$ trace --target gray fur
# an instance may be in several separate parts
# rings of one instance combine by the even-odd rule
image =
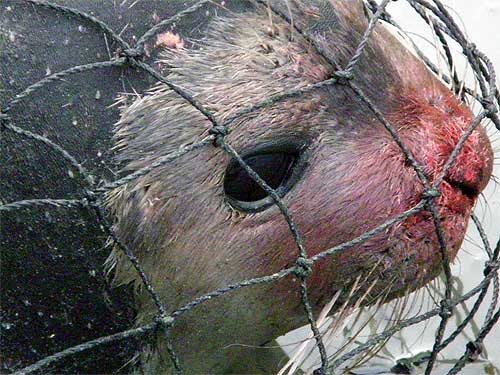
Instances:
[[[229,158],[221,149],[208,146],[198,152],[189,154],[111,192],[108,197],[108,206],[116,218],[115,227],[118,234],[135,252],[170,311],[205,293],[241,280],[269,274],[292,264],[298,253],[277,206],[255,215],[236,212],[225,200],[222,183]],[[411,172],[404,176],[398,171],[400,159],[379,159],[391,145],[390,137],[347,87],[336,85],[300,98],[287,100],[241,118],[232,124],[227,140],[239,153],[275,139],[307,140],[312,158],[303,178],[284,198],[308,243],[324,250],[362,233],[376,222],[382,223],[392,211],[381,207],[397,207],[402,198],[402,186],[420,187]],[[196,41],[193,49],[166,49],[158,65],[170,80],[187,90],[223,121],[241,109],[281,92],[302,87],[329,78],[336,69],[287,24],[277,17],[269,15],[264,7],[257,7],[257,12],[237,14],[213,20],[205,39]],[[200,306],[182,318],[173,331],[177,350],[188,373],[272,372],[277,370],[276,351],[261,363],[263,349],[254,349],[304,322],[297,280],[288,279],[278,284],[239,290]],[[125,172],[134,172],[177,150],[179,146],[197,142],[207,135],[211,125],[198,111],[160,83],[146,94],[125,105],[115,129],[116,160]],[[336,258],[329,263],[327,286],[312,291],[316,311],[338,290],[349,286],[357,275],[376,269],[375,275],[384,281],[373,290],[373,301],[377,300],[389,281],[394,296],[432,279],[439,271],[439,257],[434,247],[425,244],[421,254],[407,232],[398,227],[355,250],[359,252],[347,267],[343,262],[351,258]],[[378,26],[355,71],[355,81],[384,114],[390,115],[401,93],[422,87],[437,95],[446,89],[382,26]],[[359,1],[303,2],[291,1],[293,20],[309,30],[340,66],[345,66],[358,44],[368,22]],[[129,263],[120,252],[114,250],[109,262],[114,268],[116,284],[134,284],[139,311],[136,324],[148,323],[156,314],[155,308]],[[160,336],[157,345],[144,350],[142,362],[146,373],[158,373],[171,367]],[[426,252],[433,253],[431,265],[423,272],[419,267]],[[386,168],[391,173],[385,185],[372,184]],[[372,196],[364,213],[361,204],[366,197],[357,197],[356,192]],[[332,226],[318,239],[317,229],[329,222]],[[378,241],[386,241],[386,247],[368,251]],[[450,238],[456,252],[462,239]]]

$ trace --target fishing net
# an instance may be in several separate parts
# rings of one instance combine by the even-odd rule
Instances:
[[[154,333],[164,338],[174,368],[182,374],[182,360],[176,353],[176,344],[169,332],[178,318],[208,301],[244,288],[276,282],[288,277],[297,277],[304,308],[321,361],[313,373],[324,374],[338,372],[346,361],[367,352],[402,329],[439,315],[440,321],[432,351],[421,361],[427,361],[425,374],[432,373],[438,354],[470,324],[483,304],[488,304],[487,312],[476,336],[472,338],[448,373],[455,374],[480,350],[483,341],[500,317],[500,310],[497,305],[500,239],[492,246],[477,216],[472,217],[489,260],[484,264],[484,278],[478,285],[455,298],[452,294],[453,282],[444,237],[435,203],[441,178],[431,184],[392,124],[353,81],[353,72],[378,21],[400,27],[386,10],[389,0],[379,3],[368,1],[366,5],[371,12],[369,24],[357,49],[346,66],[340,66],[308,32],[293,22],[288,13],[262,0],[250,0],[249,6],[264,7],[288,24],[337,70],[330,79],[296,90],[284,92],[247,107],[222,122],[198,99],[160,74],[147,50],[148,42],[175,24],[200,22],[199,16],[219,11],[226,5],[209,1],[187,2],[183,10],[175,13],[166,5],[164,14],[175,14],[165,18],[158,15],[154,26],[127,40],[127,30],[114,30],[111,24],[95,17],[84,4],[52,3],[40,0],[22,0],[0,2],[4,17],[0,28],[8,26],[7,18],[14,10],[24,22],[32,16],[33,27],[32,44],[37,44],[37,36],[59,30],[62,42],[71,36],[66,29],[44,24],[48,18],[57,25],[77,24],[78,44],[72,59],[81,59],[79,64],[55,70],[58,65],[48,56],[33,56],[29,49],[13,52],[4,47],[19,37],[15,32],[1,34],[4,59],[18,59],[20,72],[0,71],[2,75],[11,76],[12,85],[2,89],[0,120],[2,132],[2,185],[1,194],[3,268],[2,285],[2,333],[3,369],[17,374],[44,373],[51,368],[59,372],[77,368],[81,371],[98,371],[90,362],[99,355],[107,358],[110,369],[125,371],[127,362],[140,345]],[[350,241],[312,256],[308,255],[300,230],[279,194],[254,172],[226,139],[231,130],[231,124],[240,117],[288,99],[298,97],[331,85],[346,85],[391,135],[425,187],[424,197],[415,207]],[[169,314],[134,252],[116,234],[103,202],[105,194],[202,147],[218,147],[234,159],[271,198],[279,208],[296,242],[298,253],[295,265],[271,275],[241,281],[200,296]],[[346,251],[422,211],[427,211],[432,215],[442,258],[444,288],[439,306],[413,317],[404,319],[340,355],[330,359],[308,298],[308,283],[314,263]],[[154,163],[125,176],[117,176],[104,161],[112,156],[108,127],[99,126],[114,109],[110,105],[118,92],[131,91],[127,84],[132,79],[143,82],[133,89],[144,90],[160,81],[201,113],[213,125],[210,134],[199,142],[183,145]],[[406,0],[432,30],[446,59],[450,74],[446,74],[416,48],[416,52],[432,71],[468,100],[477,102],[481,109],[461,138],[446,164],[443,174],[452,166],[468,138],[481,123],[488,119],[500,131],[498,112],[500,101],[494,68],[490,60],[470,42],[448,10],[439,0]],[[157,317],[152,323],[133,328],[133,307],[126,304],[120,296],[127,290],[110,288],[102,273],[102,265],[109,251],[105,242],[110,242],[125,254],[142,280],[157,309]],[[451,42],[460,46],[476,82],[477,89],[468,88],[458,77],[450,48]],[[445,337],[446,325],[458,304],[473,299],[472,307],[454,332]],[[80,142],[66,142],[67,122],[55,129],[45,128],[44,123],[58,123],[57,115],[77,127],[88,128]],[[90,79],[95,71],[105,72],[101,82],[93,82],[83,93],[70,84],[73,78]],[[66,344],[51,344],[51,330],[64,319],[67,323]],[[90,290],[109,299],[104,305],[84,305],[80,296]],[[31,63],[51,60],[45,72],[28,72]],[[51,294],[63,294],[69,298],[47,296],[46,292],[62,280],[68,285],[66,290],[53,290]],[[59,303],[64,307],[49,314],[37,305],[45,299],[47,305]],[[71,284],[71,273],[81,266],[85,276]],[[15,75],[39,78],[27,85]],[[45,47],[48,54],[57,54],[57,43]],[[101,44],[106,43],[101,52],[95,53],[92,45]],[[494,299],[489,300],[485,297],[492,287]],[[36,128],[23,125],[35,121],[40,124]],[[27,331],[34,332],[32,337],[18,334]],[[77,155],[94,155],[82,161]],[[33,274],[25,275],[25,270],[39,270]],[[42,332],[46,333],[41,340],[34,337]],[[36,318],[26,318],[35,310]],[[24,88],[11,94],[18,85]],[[96,338],[96,331],[106,334]],[[49,105],[53,112],[44,111]]]

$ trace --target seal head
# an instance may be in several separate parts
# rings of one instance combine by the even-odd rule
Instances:
[[[303,238],[309,257],[357,237],[415,206],[421,199],[425,188],[391,135],[348,85],[329,85],[273,104],[260,110],[238,117],[231,125],[225,139],[269,185],[279,190]],[[136,254],[162,299],[172,311],[199,296],[238,281],[271,274],[294,265],[300,253],[281,212],[235,161],[220,148],[208,146],[184,155],[109,193],[108,206],[116,218],[115,229],[122,239]],[[181,48],[165,48],[159,67],[169,80],[189,91],[222,122],[243,108],[288,90],[298,89],[331,78],[337,69],[289,24],[258,5],[255,10],[218,19],[212,22],[206,38]],[[437,78],[382,25],[377,26],[353,72],[355,83],[393,125],[406,146],[422,166],[431,183],[440,175],[448,158],[472,121],[472,113]],[[175,324],[173,335],[182,359],[191,372],[268,372],[274,369],[250,365],[262,352],[232,344],[261,345],[305,322],[298,279],[292,275],[275,283],[240,289],[197,307]],[[337,291],[343,291],[337,305],[344,303],[354,282],[362,280],[364,285],[355,292],[361,296],[372,286],[363,303],[368,304],[390,299],[420,287],[436,277],[441,271],[441,256],[432,217],[425,210],[350,249],[314,263],[308,283],[311,303],[317,312]],[[117,159],[126,174],[147,166],[185,145],[199,141],[209,134],[212,124],[188,103],[161,84],[125,107],[115,130]],[[450,260],[454,258],[461,245],[472,208],[491,175],[493,153],[484,129],[475,129],[439,187],[440,196],[436,201]],[[340,67],[346,65],[354,53],[369,22],[361,1],[337,1],[288,2],[293,21],[309,33]],[[111,257],[118,283],[133,283],[137,292],[138,324],[149,322],[157,311],[127,259],[115,249]],[[146,368],[155,371],[171,366],[161,340],[142,357]]]

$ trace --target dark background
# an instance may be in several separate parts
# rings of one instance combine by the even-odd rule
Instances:
[[[0,368],[3,373],[19,369],[56,352],[85,341],[131,328],[134,314],[130,293],[126,288],[111,288],[102,267],[110,250],[105,244],[107,237],[101,229],[93,212],[82,208],[54,208],[43,206],[1,213],[1,298],[0,325],[2,362]],[[13,125],[45,136],[64,148],[98,180],[110,181],[118,177],[117,168],[112,162],[111,139],[112,126],[119,118],[118,107],[110,107],[120,93],[141,93],[156,82],[148,75],[130,68],[114,67],[76,74],[45,86],[14,106],[9,112]],[[4,108],[10,99],[27,87],[48,75],[78,65],[107,60],[115,54],[118,46],[100,29],[86,20],[19,0],[0,0],[0,108]],[[66,160],[48,146],[2,128],[0,144],[0,202],[5,203],[35,198],[81,199],[86,185]],[[53,2],[88,12],[105,22],[131,44],[156,23],[195,3],[195,1],[141,0],[132,6],[133,0],[124,1],[61,0]],[[59,373],[96,373],[125,372],[130,369],[126,364],[138,346],[133,339],[98,347],[65,360],[49,370]],[[213,15],[225,13],[222,9],[209,4],[178,23],[175,31],[185,38],[189,48],[189,38],[202,38],[205,26]],[[248,2],[229,0],[228,5],[234,10],[247,8]],[[143,61],[153,63],[156,57],[155,51]],[[156,36],[147,44],[154,45]]]

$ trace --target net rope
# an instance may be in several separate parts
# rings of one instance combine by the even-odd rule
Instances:
[[[29,366],[19,370],[15,374],[31,374],[65,358],[107,343],[144,336],[158,329],[162,330],[172,363],[178,373],[182,373],[181,360],[176,353],[170,332],[175,320],[204,302],[242,288],[276,282],[294,274],[299,280],[303,306],[319,350],[321,365],[314,374],[329,374],[348,360],[364,352],[406,327],[416,324],[436,316],[441,317],[432,351],[427,359],[426,375],[431,373],[435,365],[437,354],[452,342],[472,320],[482,304],[492,281],[494,297],[490,303],[485,320],[477,336],[467,344],[463,355],[447,374],[458,374],[500,318],[500,310],[497,305],[500,240],[492,247],[478,218],[472,214],[472,220],[479,232],[485,250],[489,258],[484,267],[484,279],[475,287],[456,299],[452,299],[452,279],[446,244],[435,201],[440,196],[439,187],[446,173],[456,160],[469,136],[486,117],[500,130],[498,111],[500,104],[500,95],[497,88],[495,70],[490,60],[471,43],[457,25],[440,0],[406,0],[434,31],[445,53],[448,64],[454,65],[445,35],[461,46],[463,53],[474,72],[480,91],[476,94],[466,86],[464,92],[475,96],[483,108],[470,124],[448,159],[440,176],[431,184],[423,169],[405,145],[394,126],[382,114],[353,80],[354,70],[377,23],[381,20],[399,26],[385,9],[390,0],[383,0],[379,5],[372,0],[366,1],[372,12],[368,26],[355,52],[345,67],[340,66],[306,30],[302,30],[290,17],[264,0],[248,0],[257,6],[264,7],[288,23],[337,70],[330,78],[297,90],[286,91],[243,109],[221,123],[202,103],[186,91],[160,74],[151,66],[141,61],[145,51],[145,44],[168,26],[209,5],[209,0],[200,1],[169,18],[161,21],[142,35],[134,46],[130,46],[120,35],[99,19],[82,11],[41,0],[21,0],[26,3],[52,10],[71,17],[77,17],[102,31],[118,45],[117,53],[107,61],[76,66],[50,75],[31,85],[11,99],[0,112],[0,125],[5,130],[46,145],[59,154],[84,180],[86,185],[82,192],[83,198],[59,199],[47,197],[0,204],[0,211],[26,210],[41,206],[60,208],[89,210],[94,212],[104,231],[118,248],[124,253],[135,269],[157,308],[157,318],[150,324],[92,340],[48,356]],[[132,249],[126,246],[115,233],[103,203],[104,194],[200,148],[218,146],[240,165],[259,186],[271,197],[285,219],[297,245],[297,258],[294,266],[270,275],[234,283],[201,296],[170,313],[153,286]],[[231,124],[242,116],[257,111],[284,100],[297,97],[331,85],[345,85],[372,113],[396,142],[408,163],[413,167],[425,190],[422,200],[414,207],[356,238],[310,257],[300,232],[285,202],[241,157],[225,138],[231,131]],[[167,86],[203,115],[212,125],[211,133],[199,142],[183,146],[150,165],[112,182],[96,181],[78,160],[56,143],[45,136],[22,129],[10,115],[11,110],[35,93],[50,84],[83,72],[107,69],[111,67],[128,67],[142,70]],[[330,362],[310,304],[308,294],[308,280],[312,273],[312,266],[326,258],[342,253],[384,231],[388,228],[423,211],[431,213],[438,241],[445,281],[444,296],[438,307],[414,317],[405,319]],[[444,337],[445,328],[454,308],[477,295],[476,301],[466,317],[448,337]],[[441,74],[441,78],[446,82],[459,82],[456,74],[451,77]],[[438,69],[418,51],[431,70],[438,74]]]

